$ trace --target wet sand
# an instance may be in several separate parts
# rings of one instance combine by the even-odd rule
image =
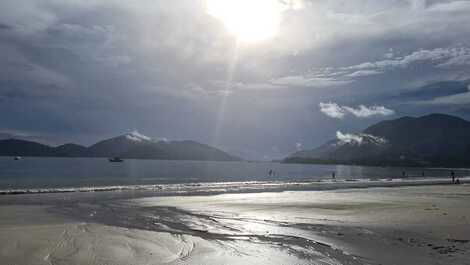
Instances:
[[[328,191],[298,191],[228,194],[196,196],[154,196],[150,193],[128,192],[107,192],[60,194],[32,194],[0,196],[0,260],[2,264],[203,264],[455,264],[470,264],[470,185],[436,185],[426,186],[332,190]]]

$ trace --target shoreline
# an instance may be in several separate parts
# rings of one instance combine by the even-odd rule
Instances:
[[[76,193],[91,192],[117,192],[122,191],[153,192],[162,196],[177,195],[188,195],[192,194],[203,195],[213,195],[227,193],[245,193],[268,192],[293,191],[313,191],[368,188],[379,187],[396,187],[417,186],[440,185],[454,185],[449,178],[433,178],[410,177],[406,178],[382,179],[349,179],[327,180],[303,181],[292,182],[278,181],[253,181],[231,182],[203,182],[197,183],[163,184],[133,185],[111,186],[81,187],[45,188],[4,189],[0,191],[0,196],[30,194]],[[466,176],[459,178],[460,184],[465,184],[470,183],[470,176]]]

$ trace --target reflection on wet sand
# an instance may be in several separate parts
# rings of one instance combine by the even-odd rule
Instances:
[[[254,264],[465,264],[469,262],[470,236],[468,228],[470,185],[452,186],[353,189],[326,191],[305,191],[229,194],[202,196],[141,196],[137,194],[113,193],[49,195],[46,205],[39,206],[27,195],[0,198],[2,205],[8,202],[9,206],[1,206],[0,238],[15,238],[0,242],[1,260],[14,264]]]

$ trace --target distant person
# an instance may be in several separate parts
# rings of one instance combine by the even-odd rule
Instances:
[[[273,175],[273,171],[271,168],[268,173],[269,176],[272,176]]]
[[[422,173],[422,177],[425,177],[425,174],[423,170]]]
[[[402,171],[402,178],[406,178],[406,172],[404,171]]]
[[[332,179],[335,180],[336,178],[335,172],[332,172]]]
[[[455,183],[458,184],[460,184],[460,182],[459,178],[457,178]]]
[[[452,171],[451,172],[452,183],[455,183],[455,173],[456,172]]]

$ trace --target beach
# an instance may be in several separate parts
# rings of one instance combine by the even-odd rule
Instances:
[[[6,195],[0,196],[0,259],[3,264],[179,264],[407,264],[470,264],[470,208],[468,204],[470,196],[470,185],[441,185],[350,188],[327,190],[295,190],[209,194],[162,194],[150,191],[110,191]]]
[[[310,0],[146,0],[142,1],[104,0],[0,0],[0,265],[470,265],[470,0],[314,1]]]

